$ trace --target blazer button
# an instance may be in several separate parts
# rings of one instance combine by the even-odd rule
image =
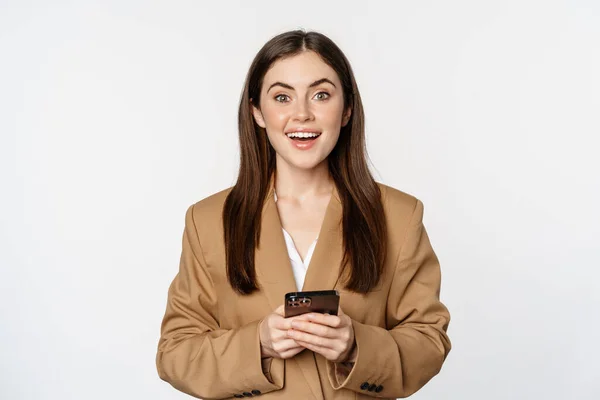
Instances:
[[[243,398],[244,396],[240,394],[234,394],[234,397],[237,398]]]
[[[367,390],[369,388],[370,384],[367,382],[363,382],[365,383],[361,384],[360,389],[363,390]]]
[[[252,393],[248,392],[243,392],[243,396],[248,397],[253,397]]]
[[[375,384],[371,384],[368,388],[367,390],[370,391],[374,391],[376,387],[376,385]]]
[[[253,390],[250,392],[254,395],[259,395],[262,393],[258,390]]]
[[[380,385],[375,388],[375,392],[378,393],[382,391],[384,387],[381,385]]]

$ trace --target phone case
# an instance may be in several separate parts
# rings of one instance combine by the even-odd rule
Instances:
[[[327,313],[331,315],[337,315],[339,303],[339,293],[335,290],[323,290],[321,291],[292,292],[285,294],[285,318],[296,316],[309,312]]]

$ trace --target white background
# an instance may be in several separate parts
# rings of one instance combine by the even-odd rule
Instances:
[[[298,27],[327,33],[344,51],[352,63],[365,104],[368,148],[377,180],[417,196],[425,203],[425,223],[442,265],[442,299],[453,314],[449,332],[454,347],[441,373],[412,398],[424,400],[600,399],[600,243],[600,161],[600,4],[596,1],[347,1],[117,1],[0,1],[0,399],[189,399],[158,378],[154,361],[168,285],[177,271],[186,206],[235,183],[238,159],[237,106],[247,68],[259,48],[275,34]]]

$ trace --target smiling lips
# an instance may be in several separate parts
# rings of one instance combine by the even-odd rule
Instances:
[[[309,138],[316,137],[320,136],[321,132],[319,130],[306,128],[293,128],[284,133],[290,138]]]
[[[310,149],[321,135],[321,132],[314,130],[295,130],[293,131],[286,132],[286,135],[290,140],[294,147],[300,150],[306,150]]]
[[[292,139],[297,138],[301,139],[314,138],[320,136],[320,133],[308,132],[291,132],[286,134],[287,137]]]

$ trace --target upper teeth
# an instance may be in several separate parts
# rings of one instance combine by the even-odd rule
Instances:
[[[287,133],[286,135],[291,138],[294,137],[302,138],[315,137],[319,136],[321,134],[316,133],[306,132],[290,132],[292,133]]]

